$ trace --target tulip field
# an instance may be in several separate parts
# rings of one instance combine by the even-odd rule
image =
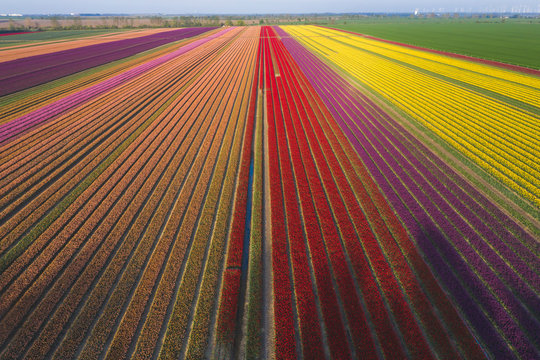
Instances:
[[[176,359],[181,358],[378,359],[540,359],[540,70],[426,49],[326,27],[289,25],[136,30],[0,47],[0,359]]]

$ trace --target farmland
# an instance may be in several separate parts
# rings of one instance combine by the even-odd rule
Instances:
[[[101,30],[82,30],[60,31],[41,31],[28,34],[21,33],[23,34],[16,33],[12,34],[8,33],[0,39],[0,47],[8,47],[24,45],[39,45],[45,42],[60,41],[64,41],[72,39],[80,39],[84,38],[118,33],[119,30],[112,31],[107,29]]]
[[[0,48],[0,358],[105,358],[109,359],[232,358],[354,358],[477,359],[497,357],[527,359],[540,357],[540,165],[540,75],[533,70],[479,59],[468,59],[320,26],[253,26],[245,27],[153,29],[65,38]]]
[[[442,51],[446,51],[466,55],[534,68],[540,70],[540,22],[536,19],[422,19],[386,20],[380,20],[348,21],[347,24],[335,24],[330,26],[341,29],[369,35],[380,38]]]

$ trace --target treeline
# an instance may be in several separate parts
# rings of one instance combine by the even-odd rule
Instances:
[[[52,30],[77,30],[100,29],[122,29],[145,28],[169,28],[192,27],[215,26],[241,26],[261,23],[258,21],[246,21],[242,19],[230,17],[220,17],[215,15],[213,16],[152,16],[144,17],[122,16],[90,17],[71,16],[29,17],[19,20],[9,19],[7,28],[4,24],[2,31],[10,32],[27,31]]]

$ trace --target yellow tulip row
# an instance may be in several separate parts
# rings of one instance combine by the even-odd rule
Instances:
[[[521,155],[510,150],[504,151],[499,145],[500,143],[496,141],[489,141],[482,136],[482,131],[474,128],[474,123],[467,127],[462,125],[458,116],[452,112],[446,116],[441,116],[436,113],[436,110],[445,110],[440,105],[434,104],[430,106],[421,102],[415,105],[411,110],[424,119],[432,117],[433,121],[424,123],[433,130],[443,129],[451,138],[453,137],[465,139],[472,147],[476,147],[478,150],[489,149],[488,154],[483,154],[487,151],[482,151],[480,155],[488,161],[490,156],[504,165],[510,168],[523,177],[533,182],[538,182],[538,172],[533,169],[529,169],[537,176],[531,176],[519,166],[513,165],[515,160],[521,161],[521,166],[537,167],[538,165],[529,158]],[[396,101],[402,100],[401,106],[411,108],[411,103],[413,103],[418,96],[417,94],[406,94],[400,98],[394,93],[389,93],[389,97],[397,99]],[[336,59],[336,63],[349,70],[351,68]],[[508,153],[513,155],[513,162],[506,159]],[[475,136],[473,141],[467,141],[471,136]],[[438,122],[437,126],[433,126],[432,122]],[[425,91],[428,89],[424,88],[421,90]]]
[[[478,73],[470,69],[463,67],[470,63],[462,60],[460,64],[449,65],[438,60],[451,58],[416,50],[376,41],[356,36],[357,37],[347,37],[342,40],[344,43],[408,64],[427,70],[440,75],[474,85],[481,88],[492,91],[540,108],[540,90],[511,81],[491,76],[487,70],[486,73]],[[483,68],[490,68],[484,65]],[[424,54],[433,56],[424,56]]]
[[[351,41],[358,42],[362,44],[368,44],[382,49],[386,49],[434,61],[438,63],[469,70],[479,74],[489,75],[491,77],[498,78],[536,89],[540,89],[540,78],[517,72],[484,64],[446,56],[441,54],[432,53],[383,42],[359,36],[350,36],[350,34],[339,31],[317,27],[310,27],[309,31],[312,32],[311,36],[322,36],[340,38],[339,40],[343,40],[343,38],[347,38]]]
[[[390,46],[396,51],[400,51],[437,62],[459,68],[467,69],[476,73],[482,74],[516,83],[536,89],[540,89],[540,79],[536,77],[512,71],[483,64],[450,57],[442,55],[413,49],[405,48],[395,45],[385,43],[381,43]],[[378,41],[370,40],[376,43]],[[403,51],[398,49],[404,49]]]
[[[491,112],[479,111],[477,101],[470,101],[470,92],[466,91],[461,91],[453,97],[451,102],[447,105],[459,114],[463,115],[463,121],[476,131],[475,135],[479,136],[487,141],[496,141],[497,149],[499,141],[509,139],[517,145],[510,144],[517,153],[523,153],[522,161],[529,162],[531,153],[539,156],[537,143],[540,141],[540,134],[535,130],[533,124],[527,124],[527,119],[532,123],[538,122],[535,118],[528,114],[528,119],[520,118],[521,112],[516,113],[515,109],[509,107],[496,101],[488,103]],[[411,70],[404,74],[413,82],[417,82],[419,74],[425,77],[423,74]],[[438,83],[437,86],[431,86],[433,91],[441,93]],[[531,163],[536,170],[540,170],[540,166],[535,163]],[[485,128],[491,129],[492,134],[486,135]],[[520,121],[511,121],[516,115]],[[474,116],[474,120],[468,120],[470,116]],[[499,137],[493,140],[493,135]],[[479,96],[480,100],[485,96]],[[368,52],[362,55],[369,55]],[[394,64],[390,60],[389,64]],[[375,67],[380,64],[374,64]],[[523,152],[519,149],[523,148]]]
[[[285,27],[286,31],[295,36],[305,45],[342,68],[356,78],[383,95],[414,118],[471,159],[480,166],[526,198],[540,206],[540,151],[538,144],[540,131],[538,118],[531,114],[518,108],[428,74],[416,70],[394,61],[350,45],[357,36],[347,34],[336,37],[336,31],[313,27]],[[455,68],[455,72],[468,71]]]
[[[504,133],[505,135],[509,132],[517,137],[514,140],[525,145],[530,146],[535,149],[537,148],[537,143],[540,142],[540,133],[538,130],[538,123],[537,119],[534,115],[520,109],[516,112],[515,107],[504,103],[501,106],[496,102],[490,104],[491,113],[500,115],[490,118],[488,122],[483,124],[483,126],[492,128],[495,133],[500,132]],[[316,27],[311,27],[308,29],[302,29],[301,37],[308,35],[309,39],[316,38],[320,40],[310,46],[315,51],[321,53],[321,47],[327,48],[320,41],[321,36],[319,32],[328,30]],[[341,42],[350,35],[346,34],[335,39]],[[336,51],[333,50],[329,51],[323,51],[323,55],[328,56]],[[517,117],[519,121],[514,123],[512,119]],[[472,104],[473,109],[477,108],[476,104]],[[342,52],[346,57],[348,51]],[[354,49],[360,51],[362,49]],[[540,93],[537,95],[540,97]]]

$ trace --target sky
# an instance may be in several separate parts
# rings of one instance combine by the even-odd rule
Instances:
[[[285,13],[352,12],[412,12],[416,9],[423,11],[447,12],[462,11],[468,12],[507,11],[524,11],[540,12],[540,0],[394,0],[247,0],[99,0],[80,1],[75,0],[1,0],[0,4],[0,13],[43,14],[96,13],[118,13],[141,14],[145,13],[180,14],[244,14]]]

